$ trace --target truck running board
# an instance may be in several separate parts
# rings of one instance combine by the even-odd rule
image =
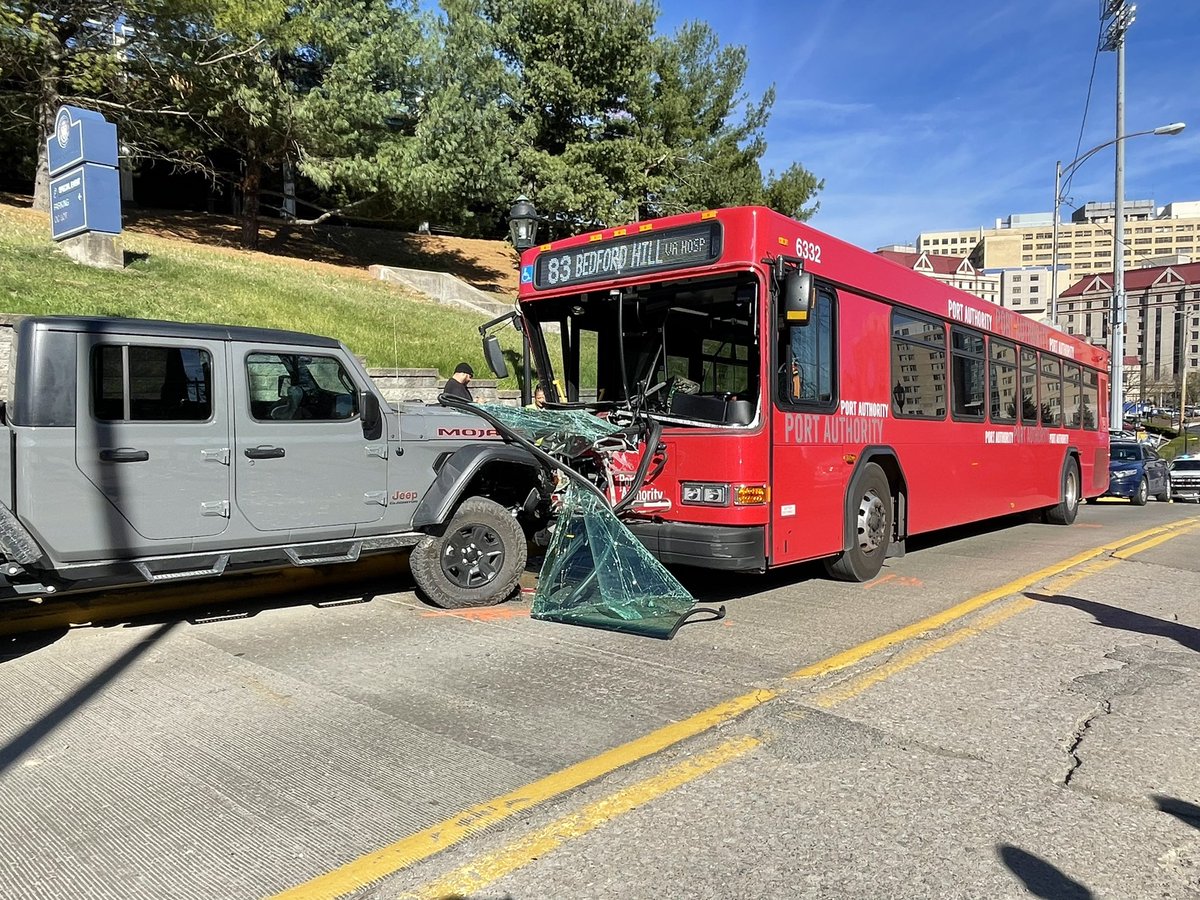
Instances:
[[[157,583],[187,579],[220,576],[224,571],[230,559],[229,553],[218,556],[211,568],[168,571],[153,571],[146,562],[135,562],[134,566],[147,582]]]
[[[300,555],[299,549],[293,547],[285,548],[285,552],[295,567],[309,567],[332,564],[356,562],[359,558],[362,548],[362,541],[356,541],[351,544],[344,554],[306,557]]]

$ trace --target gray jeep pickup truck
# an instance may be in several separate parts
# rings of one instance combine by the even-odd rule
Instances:
[[[489,424],[467,413],[437,406],[389,407],[358,360],[337,339],[256,328],[106,318],[32,317],[17,322],[0,440],[0,599],[220,576],[224,573],[352,562],[363,556],[411,546],[411,568],[419,588],[439,606],[458,607],[498,603],[513,591],[526,560],[526,533],[536,528],[551,486],[547,472],[525,451],[503,442]]]

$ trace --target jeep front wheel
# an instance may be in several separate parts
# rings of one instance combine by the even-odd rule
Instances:
[[[513,591],[525,566],[527,550],[525,535],[513,516],[502,506],[486,498],[472,497],[462,503],[442,535],[426,537],[412,549],[410,566],[417,585],[430,601],[441,608],[454,609],[492,605],[505,600]]]

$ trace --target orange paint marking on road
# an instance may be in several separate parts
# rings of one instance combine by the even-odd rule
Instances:
[[[909,576],[899,576],[891,573],[864,585],[864,590],[869,590],[881,585],[886,582],[889,582],[906,587],[924,587],[924,582],[917,578]]]
[[[479,622],[504,621],[529,617],[529,610],[521,607],[502,605],[503,606],[472,608],[459,610],[427,611],[421,613],[422,617],[450,617]]]

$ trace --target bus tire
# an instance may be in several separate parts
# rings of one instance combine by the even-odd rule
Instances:
[[[846,523],[853,537],[848,548],[837,557],[825,562],[826,572],[835,580],[865,582],[876,577],[880,571],[890,544],[893,527],[893,505],[890,484],[882,468],[874,463],[867,463],[851,482],[851,506],[846,515],[854,518]]]
[[[1149,487],[1147,477],[1143,475],[1135,492],[1130,498],[1131,504],[1137,506],[1145,506],[1147,502],[1149,494]]]
[[[527,543],[523,530],[508,510],[494,501],[481,497],[470,497],[461,504],[442,534],[427,536],[412,549],[410,567],[417,585],[432,603],[447,610],[493,605],[501,602],[511,595],[524,569],[527,556]]]
[[[1068,458],[1062,472],[1059,503],[1046,509],[1044,517],[1047,524],[1070,525],[1075,521],[1079,508],[1081,489],[1079,467],[1073,458]]]

